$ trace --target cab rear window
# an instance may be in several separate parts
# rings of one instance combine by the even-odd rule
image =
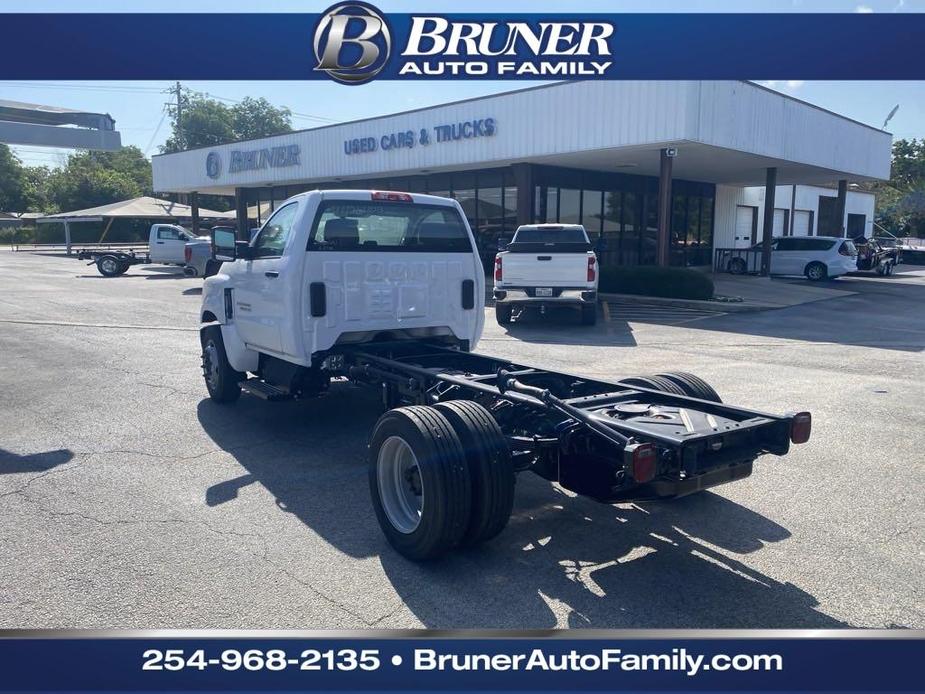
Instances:
[[[308,243],[308,250],[351,252],[411,252],[472,253],[472,248],[467,230],[457,210],[452,207],[391,202],[339,200],[329,200],[322,203],[316,216]]]

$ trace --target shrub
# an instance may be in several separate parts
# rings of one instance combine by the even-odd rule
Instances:
[[[647,266],[624,266],[620,267],[605,267],[600,269],[599,291],[617,293],[654,296],[672,298],[708,300],[713,298],[714,286],[710,276],[701,272],[684,268]]]

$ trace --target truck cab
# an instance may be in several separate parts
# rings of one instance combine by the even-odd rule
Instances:
[[[565,305],[579,308],[583,325],[596,324],[597,306],[598,264],[583,225],[561,224],[533,224],[519,226],[507,248],[496,255],[494,270],[494,294],[496,318],[499,324],[505,325],[511,322],[514,309],[538,308],[543,314],[548,307]]]
[[[481,334],[484,320],[484,277],[473,236],[459,204],[454,200],[425,195],[375,191],[333,190],[301,193],[280,205],[249,242],[235,241],[233,233],[220,231],[215,234],[216,259],[224,261],[220,273],[204,281],[202,315],[206,327],[219,326],[228,362],[235,372],[263,374],[265,380],[281,362],[310,371],[339,346],[387,340],[422,340],[466,350],[474,348]]]
[[[149,237],[149,258],[152,263],[186,265],[185,248],[187,243],[199,241],[208,241],[205,237],[201,238],[197,237],[182,227],[172,224],[153,224],[150,230]]]

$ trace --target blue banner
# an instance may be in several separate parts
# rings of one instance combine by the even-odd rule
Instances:
[[[122,638],[77,638],[9,637],[0,639],[0,691],[179,691],[192,690],[251,691],[479,691],[502,690],[562,692],[569,691],[693,691],[910,692],[923,690],[922,666],[925,649],[921,634],[890,633],[881,638],[848,631],[824,638],[805,632],[799,638],[759,637],[743,632],[746,638],[641,637],[601,636],[583,638],[580,633],[556,632],[545,638],[454,638],[421,632],[404,639],[361,636],[344,638],[186,637],[141,634]]]
[[[2,79],[200,79],[279,80],[333,79],[346,84],[361,84],[373,79],[801,79],[925,79],[925,61],[921,57],[921,37],[925,35],[925,14],[548,14],[451,15],[384,13],[363,2],[344,2],[320,14],[0,14],[3,39]],[[55,50],[35,50],[38,42]]]

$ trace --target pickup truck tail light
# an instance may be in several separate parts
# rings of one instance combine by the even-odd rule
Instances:
[[[188,265],[190,263],[192,256],[192,251],[191,247],[187,246],[184,249],[184,255],[185,261]]]
[[[413,203],[413,199],[411,195],[407,193],[392,192],[384,191],[375,191],[371,193],[371,199],[375,201]]]
[[[495,281],[502,281],[503,277],[502,257],[499,255],[495,257],[494,276]]]
[[[596,278],[596,257],[592,255],[588,258],[587,273],[587,282],[594,282]]]
[[[810,439],[812,426],[812,420],[811,413],[807,412],[801,412],[793,416],[791,424],[790,439],[793,444],[801,444],[805,443]]]

